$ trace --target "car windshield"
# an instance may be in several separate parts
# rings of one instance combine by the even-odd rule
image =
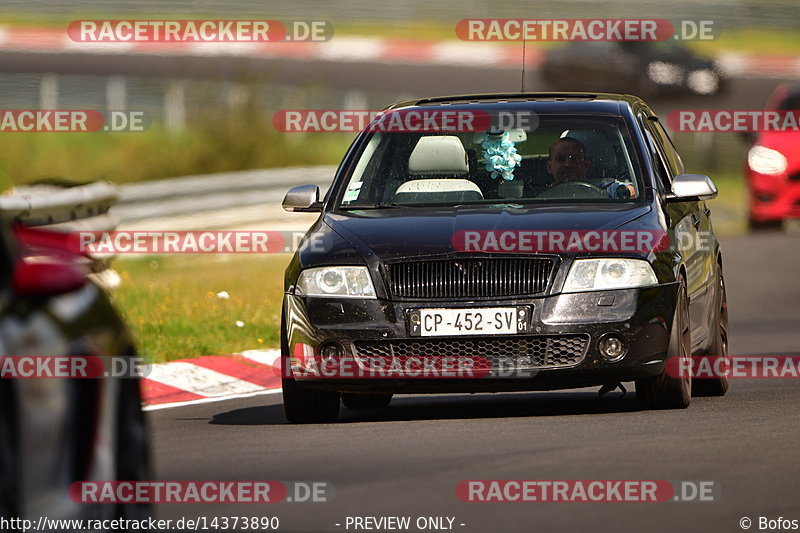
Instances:
[[[643,188],[640,169],[627,128],[621,119],[614,117],[537,116],[536,125],[526,128],[491,129],[471,132],[374,132],[364,144],[346,180],[346,185],[338,190],[336,208],[343,210],[407,207],[545,203],[613,203],[641,201]]]

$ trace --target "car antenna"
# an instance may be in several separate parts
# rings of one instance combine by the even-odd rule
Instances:
[[[525,93],[525,66],[526,44],[526,40],[523,36],[522,55],[522,59],[521,88],[521,92]]]

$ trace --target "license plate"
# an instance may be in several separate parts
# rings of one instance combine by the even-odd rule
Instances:
[[[443,309],[416,309],[409,312],[409,332],[411,336],[431,337],[436,336],[487,335],[515,334],[526,332],[528,328],[530,311],[528,307],[497,307],[493,308]]]

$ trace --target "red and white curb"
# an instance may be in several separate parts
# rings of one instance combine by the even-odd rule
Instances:
[[[523,59],[520,43],[465,42],[453,40],[435,41],[388,39],[370,37],[336,36],[326,42],[280,42],[270,43],[248,42],[185,42],[175,43],[153,42],[75,42],[69,38],[66,29],[48,28],[20,28],[0,26],[0,46],[1,50],[51,54],[78,53],[109,55],[136,55],[204,57],[226,56],[284,58],[294,60],[311,60],[352,63],[363,62],[441,66],[496,66],[516,69]],[[760,76],[771,77],[800,77],[800,57],[793,55],[722,53],[717,60],[728,75],[742,77]],[[526,65],[534,68],[541,64],[544,55],[539,48],[529,46],[526,53]]]
[[[205,356],[197,358],[147,365],[142,370],[141,388],[144,410],[154,410],[258,395],[279,393],[281,389],[279,362],[279,350],[251,350],[236,354],[224,356]]]

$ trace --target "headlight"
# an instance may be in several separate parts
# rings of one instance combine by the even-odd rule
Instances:
[[[609,258],[605,259],[578,259],[573,262],[563,288],[564,293],[641,287],[657,284],[657,279],[649,263],[645,260],[631,259],[620,259]]]
[[[647,70],[648,77],[655,83],[662,85],[675,85],[679,83],[683,77],[683,72],[680,66],[662,61],[653,61],[648,65]]]
[[[748,165],[755,172],[769,175],[780,174],[786,171],[788,164],[786,157],[779,152],[762,146],[755,146],[748,152]]]
[[[689,75],[687,81],[688,87],[695,93],[701,95],[712,95],[719,91],[719,76],[711,70],[705,69],[692,71]]]
[[[339,267],[324,267],[312,268],[302,271],[297,282],[297,292],[302,295],[309,296],[344,297],[375,298],[375,291],[367,268],[358,266],[341,266]]]

